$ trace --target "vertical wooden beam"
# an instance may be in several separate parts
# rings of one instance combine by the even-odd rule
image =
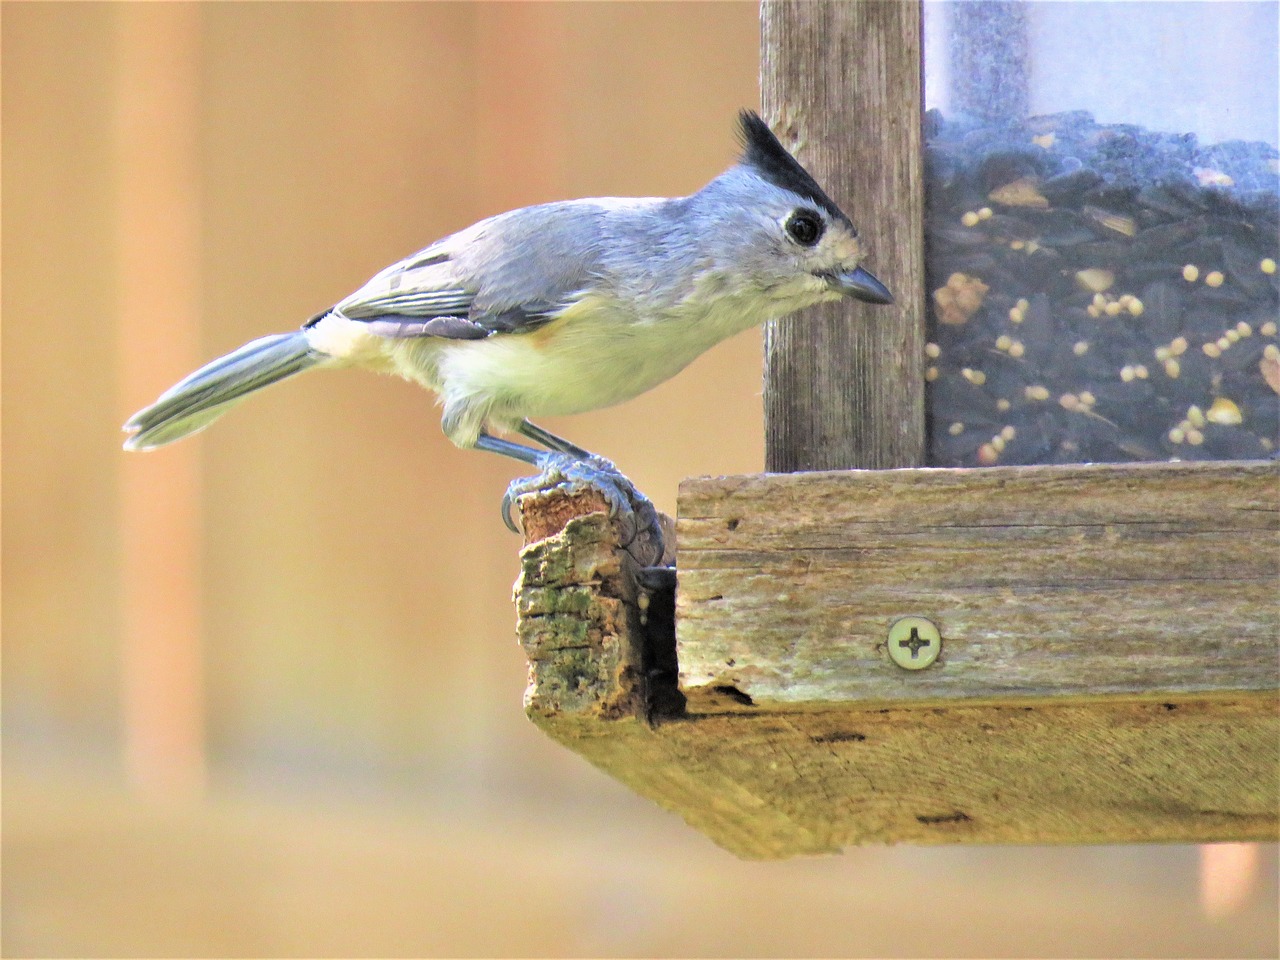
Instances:
[[[118,336],[117,364],[121,415],[127,415],[198,364],[200,278],[199,117],[200,6],[176,5],[123,5],[116,8],[117,81],[115,123],[117,178]],[[125,763],[131,780],[142,793],[159,799],[197,794],[204,782],[204,710],[199,577],[201,548],[199,445],[181,445],[151,455],[121,454],[119,474],[122,553],[122,704]]]
[[[805,0],[764,0],[762,7],[762,108],[772,127],[854,221],[864,240],[866,265],[891,288],[897,302],[889,308],[850,303],[827,305],[765,327],[765,378],[766,462],[768,471],[923,466],[925,451],[923,356],[924,332],[923,186],[921,142],[921,5],[913,0],[857,0],[814,4]]]

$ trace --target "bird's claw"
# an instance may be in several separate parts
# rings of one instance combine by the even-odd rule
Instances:
[[[585,459],[560,452],[548,452],[540,461],[541,473],[533,477],[519,478],[511,482],[503,496],[501,510],[504,523],[514,532],[522,532],[512,518],[512,508],[523,495],[558,488],[574,493],[588,486],[601,493],[608,504],[610,519],[618,524],[622,546],[643,566],[659,563],[664,551],[664,539],[657,509],[612,462],[595,455]]]

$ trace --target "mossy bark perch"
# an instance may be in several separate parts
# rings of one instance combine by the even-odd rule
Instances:
[[[515,587],[518,637],[530,662],[530,680],[525,699],[527,715],[555,737],[554,728],[581,720],[647,719],[654,711],[669,712],[679,707],[672,699],[675,692],[674,635],[667,638],[668,653],[651,642],[652,574],[640,567],[622,545],[603,496],[590,488],[571,492],[554,488],[519,498],[526,544],[521,553],[521,572]],[[674,524],[664,516],[668,544],[674,543]]]

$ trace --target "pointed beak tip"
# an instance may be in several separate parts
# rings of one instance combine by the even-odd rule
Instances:
[[[835,285],[842,294],[861,301],[877,305],[890,305],[894,303],[893,295],[884,284],[861,266],[852,271],[837,275],[835,279]]]

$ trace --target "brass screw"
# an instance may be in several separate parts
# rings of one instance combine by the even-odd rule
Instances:
[[[896,620],[889,628],[887,646],[890,657],[898,666],[908,670],[917,670],[926,668],[936,660],[941,650],[942,638],[936,625],[925,617],[909,616]]]

